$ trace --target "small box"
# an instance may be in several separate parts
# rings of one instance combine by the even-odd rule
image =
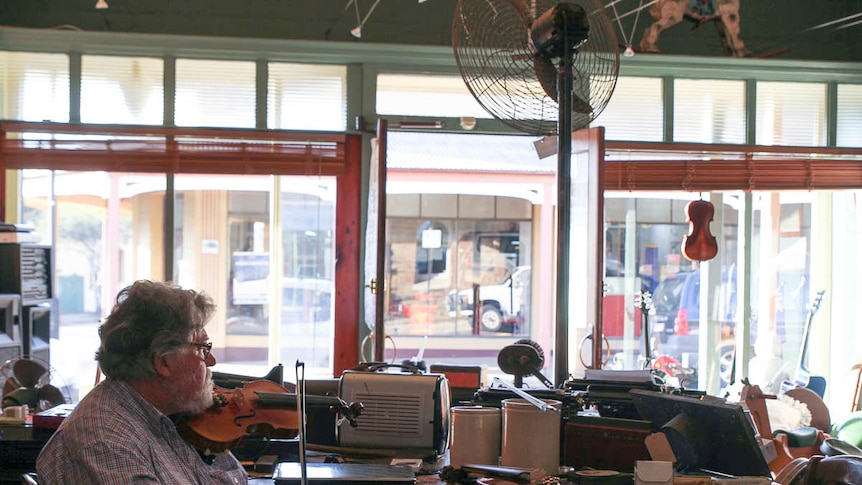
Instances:
[[[33,428],[56,430],[58,428],[65,418],[69,416],[75,408],[75,404],[60,404],[49,409],[33,415]]]
[[[635,467],[634,477],[635,479],[635,485],[674,485],[674,474],[673,463],[664,461],[645,461],[637,460]]]
[[[430,373],[440,373],[446,376],[449,383],[452,405],[457,405],[460,403],[467,403],[471,401],[478,389],[486,385],[488,381],[487,374],[487,366],[483,365],[447,364],[435,363],[430,366]]]

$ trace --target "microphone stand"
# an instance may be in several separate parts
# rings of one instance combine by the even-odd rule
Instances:
[[[305,368],[303,362],[297,360],[296,365],[296,374],[297,384],[296,393],[298,420],[299,448],[299,458],[301,474],[301,485],[307,485],[307,471],[306,448],[306,413],[305,400],[306,396],[305,387]],[[303,371],[300,377],[300,369]]]

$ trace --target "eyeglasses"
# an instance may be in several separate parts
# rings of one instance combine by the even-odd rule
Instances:
[[[212,342],[202,343],[198,343],[192,342],[188,344],[191,346],[197,347],[201,350],[202,356],[205,362],[211,353],[212,349]]]

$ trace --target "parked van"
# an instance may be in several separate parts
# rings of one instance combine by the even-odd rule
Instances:
[[[523,322],[527,301],[529,299],[531,270],[531,266],[520,266],[515,268],[505,280],[495,285],[484,285],[479,287],[480,313],[481,329],[492,332],[512,331],[515,323]],[[464,316],[472,316],[475,308],[472,288],[458,291],[452,289],[447,296],[447,309],[449,317]]]

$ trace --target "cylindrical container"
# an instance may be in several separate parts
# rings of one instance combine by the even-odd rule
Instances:
[[[550,474],[556,474],[559,468],[560,458],[561,410],[562,402],[548,399],[542,401],[555,409],[543,411],[525,399],[507,399],[502,401],[502,466],[529,468],[541,468]]]
[[[499,465],[499,461],[501,441],[501,409],[493,407],[471,406],[453,406],[451,410],[451,424],[449,462],[451,466],[457,468],[465,464]]]

